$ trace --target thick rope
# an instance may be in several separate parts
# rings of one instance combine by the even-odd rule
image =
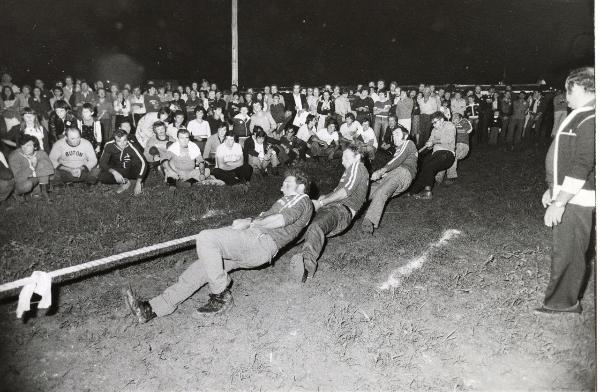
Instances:
[[[196,240],[198,234],[181,238],[153,245],[130,251],[107,257],[85,263],[56,270],[48,273],[52,279],[67,275],[70,275],[85,270],[113,263],[122,260],[163,249],[179,245]],[[0,293],[16,289],[34,281],[29,277],[0,285]]]

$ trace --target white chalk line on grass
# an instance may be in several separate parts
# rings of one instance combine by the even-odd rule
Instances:
[[[380,285],[379,290],[387,290],[398,287],[400,284],[399,278],[410,275],[415,271],[421,268],[425,263],[434,249],[444,246],[453,238],[459,236],[462,232],[455,229],[450,229],[445,231],[438,241],[430,244],[426,251],[418,257],[411,260],[404,265],[392,271],[389,276],[386,282]]]

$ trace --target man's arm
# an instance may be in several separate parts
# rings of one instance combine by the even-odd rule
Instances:
[[[254,219],[251,223],[249,227],[254,227],[268,229],[273,229],[280,228],[286,226],[285,217],[280,213],[260,218]]]

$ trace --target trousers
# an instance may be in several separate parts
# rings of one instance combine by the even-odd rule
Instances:
[[[349,209],[343,205],[338,203],[334,203],[326,206],[320,209],[307,229],[304,238],[304,243],[302,249],[302,253],[305,259],[311,260],[316,263],[324,247],[326,238],[334,236],[344,231],[350,226],[353,217]]]
[[[375,228],[379,227],[384,208],[388,200],[400,194],[408,189],[413,179],[409,170],[403,166],[399,166],[399,167],[389,172],[381,179],[371,184],[370,192],[368,197],[371,202],[364,218],[372,222]]]
[[[584,293],[590,273],[590,266],[586,259],[586,252],[589,247],[593,221],[594,208],[568,204],[567,203],[561,222],[553,228],[553,244],[550,279],[545,294],[544,305],[552,309],[563,309],[575,306]]]
[[[256,229],[237,230],[230,227],[201,231],[196,241],[196,249],[198,257],[180,276],[175,284],[170,286],[160,294],[149,301],[153,310],[159,317],[170,314],[175,311],[179,304],[192,295],[208,282],[210,293],[217,294],[223,292],[228,286],[231,280],[227,272],[239,268],[254,268],[270,262],[278,251],[277,245],[272,238]]]
[[[450,168],[454,161],[455,156],[452,152],[445,150],[439,150],[427,156],[424,159],[419,172],[414,183],[413,182],[411,193],[417,193],[427,186],[432,187],[435,181],[435,175],[439,172]]]
[[[213,169],[211,173],[216,178],[223,181],[228,185],[233,185],[238,183],[242,183],[250,181],[253,172],[253,168],[248,164],[244,164],[232,170],[225,170],[218,168]]]

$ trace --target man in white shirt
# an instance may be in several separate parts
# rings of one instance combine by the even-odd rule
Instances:
[[[134,124],[132,125],[137,126],[139,120],[146,114],[145,99],[143,95],[141,94],[141,90],[139,86],[136,86],[133,90],[133,95],[130,96],[130,100],[133,116]]]
[[[336,125],[335,121],[329,121],[326,128],[319,129],[316,134],[317,137],[313,139],[310,147],[312,156],[318,158],[325,155],[330,160],[341,156],[342,152],[339,147],[339,135],[336,129]]]
[[[242,184],[247,190],[247,182],[250,181],[253,171],[252,167],[244,162],[243,151],[241,145],[235,141],[234,135],[233,131],[228,130],[225,135],[225,141],[217,148],[215,156],[216,164],[216,168],[211,171],[214,177],[225,182],[226,185],[231,185]]]
[[[372,161],[375,157],[375,153],[378,147],[377,138],[374,131],[370,126],[369,120],[365,118],[362,123],[362,128],[358,131],[356,140],[355,142],[359,148],[359,150],[362,154],[366,156]]]
[[[353,143],[358,134],[362,127],[360,123],[355,120],[355,115],[352,113],[347,113],[345,117],[345,122],[341,125],[340,130],[340,143],[343,148],[349,144]]]

